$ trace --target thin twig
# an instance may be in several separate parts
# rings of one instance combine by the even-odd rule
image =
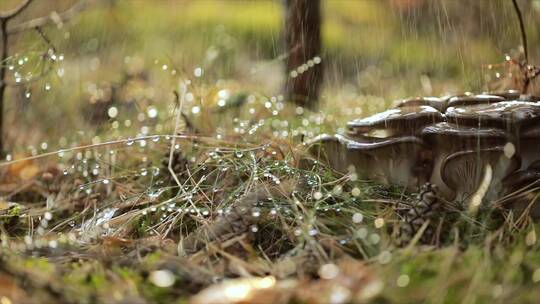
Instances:
[[[166,135],[151,135],[125,139],[115,140],[101,143],[84,145],[79,146],[70,148],[62,149],[56,151],[44,153],[38,155],[32,156],[10,161],[0,162],[0,168],[6,166],[23,161],[26,161],[38,159],[55,155],[58,155],[58,153],[64,153],[92,148],[114,145],[123,144],[134,141],[154,139],[158,137],[181,139],[196,139],[201,140],[210,139],[215,140],[215,138],[209,137],[204,137],[192,135],[188,135],[178,134],[176,135],[170,134]]]
[[[9,20],[15,17],[21,13],[30,5],[33,0],[25,0],[15,8],[11,10],[4,12],[0,12],[0,20],[5,21]]]
[[[514,4],[514,9],[518,18],[521,33],[521,37],[522,43],[524,50],[525,61],[528,62],[528,54],[527,37],[525,29],[524,24],[522,13],[517,2],[517,0],[512,0],[513,6]]]
[[[185,81],[180,82],[180,90],[181,94],[178,94],[178,92],[175,92],[175,96],[181,98],[176,100],[176,108],[175,106],[176,113],[174,133],[176,135],[179,131],[179,122],[182,115],[183,105],[185,100],[185,96],[188,91],[187,87],[188,83]],[[183,185],[178,178],[174,170],[173,161],[176,143],[176,136],[173,136],[171,141],[170,152],[169,150],[168,170],[169,172],[179,187],[182,194],[187,195]],[[193,208],[197,211],[198,216],[202,217],[202,215],[195,205],[190,197],[188,195],[188,201]],[[189,178],[192,180],[191,174],[187,168]]]
[[[47,36],[44,32],[41,27],[38,26],[34,28],[39,35],[44,41],[48,46],[50,50],[52,50],[54,54],[55,53],[57,52],[56,48],[52,42]]]
[[[47,16],[39,17],[25,22],[12,26],[7,29],[7,34],[10,35],[21,33],[38,27],[43,27],[51,23],[60,24],[65,22],[72,18],[76,15],[86,7],[86,0],[81,0],[62,13],[58,13],[55,11],[51,13]]]

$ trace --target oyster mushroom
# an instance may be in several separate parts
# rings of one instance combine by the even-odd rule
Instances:
[[[448,107],[453,107],[460,106],[486,104],[490,104],[505,101],[505,98],[500,96],[494,95],[481,94],[479,95],[469,95],[457,96],[451,97],[448,101]]]
[[[321,135],[312,141],[310,150],[312,154],[328,162],[330,166],[341,172],[346,173],[351,165],[355,168],[359,178],[373,180],[385,184],[393,184],[408,187],[417,187],[428,181],[431,171],[431,154],[426,148],[422,140],[413,136],[387,138],[383,139],[377,138],[364,138],[360,141],[354,140],[341,135]]]
[[[426,127],[422,130],[422,137],[432,148],[432,152],[434,156],[433,163],[433,171],[430,178],[430,182],[438,186],[442,195],[447,199],[451,200],[455,198],[455,189],[448,187],[442,178],[442,167],[447,157],[457,152],[491,148],[505,145],[509,140],[507,133],[502,130],[490,128],[480,128],[460,126],[444,122]]]
[[[413,97],[415,98],[410,98],[402,100],[401,100],[397,106],[398,108],[407,107],[429,106],[434,108],[440,112],[442,112],[441,113],[445,111],[447,106],[447,101],[445,98],[433,97]]]
[[[520,91],[516,90],[510,90],[506,91],[502,91],[492,92],[488,93],[488,92],[482,94],[484,94],[493,95],[502,97],[506,100],[516,100],[534,102],[539,101],[540,99],[538,96],[536,96],[528,94],[521,94]]]
[[[375,161],[369,154],[355,153],[348,149],[348,144],[354,141],[343,136],[336,135],[334,136],[326,134],[323,134],[316,137],[308,143],[310,153],[318,159],[329,164],[334,169],[342,173],[347,173],[351,165],[360,168],[365,168],[371,165]]]
[[[431,106],[422,105],[420,106],[411,106],[392,109],[364,118],[351,121],[347,124],[349,130],[349,134],[356,137],[391,137],[403,135],[413,135],[424,126],[445,120],[443,114]]]
[[[478,207],[483,198],[491,200],[496,198],[503,190],[501,181],[520,167],[520,159],[516,154],[509,158],[504,151],[504,147],[501,146],[492,148],[475,150],[461,151],[455,153],[447,157],[443,163],[441,169],[441,176],[444,183],[455,192],[457,201],[465,201],[470,200],[473,209]]]
[[[448,122],[460,125],[480,127],[495,127],[514,132],[514,136],[518,134],[520,129],[529,125],[536,123],[540,121],[540,104],[526,101],[502,101],[497,103],[450,107],[446,110],[445,115]]]
[[[522,95],[519,90],[506,90],[508,91],[503,91],[487,92],[481,93],[487,95],[492,95],[499,96],[505,99],[506,100],[519,100]]]

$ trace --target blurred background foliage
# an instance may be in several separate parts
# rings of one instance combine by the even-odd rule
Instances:
[[[17,127],[8,130],[8,144],[27,145],[48,139],[55,147],[54,138],[87,135],[111,129],[108,125],[91,123],[100,109],[90,106],[115,94],[120,99],[136,101],[125,107],[143,109],[151,105],[165,110],[171,105],[180,74],[191,79],[195,68],[203,68],[203,76],[193,80],[204,96],[225,88],[236,94],[252,92],[268,97],[281,95],[284,79],[283,58],[287,55],[283,48],[282,38],[284,8],[282,1],[244,0],[213,1],[209,0],[91,0],[85,10],[61,27],[54,25],[43,29],[57,50],[65,58],[54,73],[25,85],[9,88],[6,108],[8,125]],[[323,62],[326,66],[321,111],[335,115],[340,123],[344,120],[368,114],[390,106],[393,100],[418,95],[439,95],[469,91],[483,91],[495,76],[486,66],[503,62],[505,54],[517,54],[520,43],[519,27],[511,1],[499,0],[462,1],[450,0],[323,0]],[[540,1],[520,1],[525,16],[532,64],[540,55],[538,50]],[[48,48],[34,31],[12,37],[9,53],[25,56]],[[74,0],[42,0],[35,3],[12,23],[70,8]],[[17,0],[2,0],[0,9],[5,10],[17,4]]]

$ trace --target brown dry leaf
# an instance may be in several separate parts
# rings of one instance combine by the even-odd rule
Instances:
[[[31,303],[30,299],[27,294],[22,288],[17,285],[11,277],[6,275],[0,274],[0,303]]]
[[[30,165],[25,167],[21,170],[19,174],[19,178],[24,181],[27,181],[33,178],[39,173],[39,169],[36,165],[32,164]]]
[[[0,199],[0,212],[6,210],[8,210],[11,206],[11,204],[2,199]]]
[[[15,179],[19,179],[25,181],[27,181],[33,178],[38,174],[40,170],[38,166],[36,165],[34,161],[27,159],[23,159],[26,157],[22,155],[15,155],[14,159],[22,159],[22,160],[12,164],[8,168],[8,177]]]

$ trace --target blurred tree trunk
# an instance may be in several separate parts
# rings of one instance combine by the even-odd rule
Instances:
[[[320,0],[285,0],[286,7],[285,30],[285,36],[286,50],[288,53],[286,64],[286,95],[289,100],[307,108],[316,108],[318,101],[320,86],[322,81],[323,69],[322,64],[320,64],[321,42],[321,7]],[[315,56],[319,58],[314,62]]]

